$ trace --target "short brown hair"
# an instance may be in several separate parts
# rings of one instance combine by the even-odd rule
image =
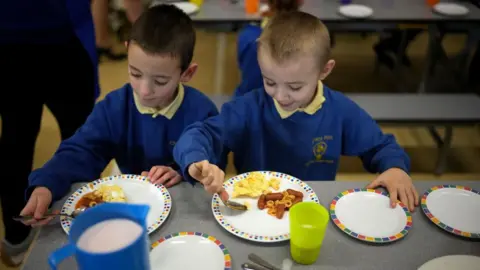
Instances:
[[[176,6],[164,4],[160,4],[146,10],[133,25],[130,33],[129,42],[133,42],[142,48],[145,52],[153,54],[169,54],[175,58],[179,58],[182,72],[186,70],[192,61],[196,39],[193,23],[190,17]]]
[[[315,16],[299,11],[294,11],[290,12],[284,12],[276,14],[267,24],[258,40],[259,53],[269,53],[274,60],[280,63],[303,54],[314,55],[318,60],[319,65],[323,68],[330,56],[331,46],[329,33],[327,27]]]

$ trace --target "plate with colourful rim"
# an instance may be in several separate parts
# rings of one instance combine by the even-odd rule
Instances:
[[[480,265],[480,257],[476,256],[468,255],[449,255],[447,256],[439,257],[429,261],[422,265],[418,270],[449,270],[453,269],[470,270],[479,270],[478,266]]]
[[[456,235],[474,239],[480,239],[480,214],[480,192],[469,187],[457,185],[438,185],[431,188],[424,193],[421,199],[421,208],[428,219],[441,228],[446,231]]]
[[[392,208],[390,202],[390,198],[388,194],[379,190],[359,188],[360,189],[349,189],[338,194],[332,201],[330,205],[330,211],[331,219],[339,229],[350,236],[362,241],[374,243],[386,243],[396,241],[405,237],[408,233],[412,226],[412,217],[407,207],[398,200],[396,208]]]
[[[64,214],[69,214],[73,212],[77,203],[84,195],[97,189],[102,185],[118,185],[123,189],[128,203],[146,204],[150,206],[150,209],[147,217],[148,233],[155,231],[159,227],[160,227],[167,218],[171,210],[172,204],[171,196],[166,187],[162,185],[155,185],[150,182],[147,177],[136,175],[123,174],[102,178],[89,183],[76,190],[65,202],[60,212]],[[61,217],[60,220],[63,230],[68,234],[71,225],[72,219],[65,217]]]
[[[258,209],[257,204],[258,198],[233,198],[231,200],[241,203],[247,202],[251,207],[246,211],[231,210],[225,206],[217,194],[212,197],[212,210],[215,218],[222,227],[229,232],[241,238],[255,242],[270,243],[290,240],[289,214],[287,210],[281,220],[268,214],[266,210],[262,210]],[[311,187],[304,182],[292,176],[282,173],[267,171],[260,171],[254,173],[261,173],[268,181],[272,178],[276,178],[280,180],[280,187],[279,191],[272,190],[272,192],[284,191],[287,189],[292,189],[303,192],[303,201],[313,201],[319,203],[319,199]],[[234,183],[246,178],[251,172],[238,175],[225,181],[224,187],[229,194],[232,194]]]
[[[228,250],[222,242],[214,237],[204,233],[198,232],[180,232],[166,236],[155,242],[151,246],[150,258],[151,270],[158,270],[183,269],[197,269],[220,270],[232,270],[231,256]]]

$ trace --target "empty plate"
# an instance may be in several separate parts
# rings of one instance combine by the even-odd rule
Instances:
[[[344,5],[340,6],[338,12],[342,15],[346,17],[353,18],[365,18],[370,17],[373,13],[373,9],[369,7],[364,5],[352,4],[347,4],[349,5]]]
[[[232,270],[231,259],[228,249],[218,240],[214,237],[200,232],[179,232],[162,238],[156,242],[152,244],[152,249],[150,253],[151,270],[191,269],[226,270]]]
[[[469,9],[462,5],[457,4],[453,3],[437,3],[433,8],[434,11],[440,14],[450,16],[463,16],[469,13]]]
[[[421,200],[421,207],[426,216],[434,223],[441,228],[451,233],[470,238],[480,238],[480,207],[480,192],[468,187],[455,185],[443,185],[441,186],[435,186],[425,192]]]
[[[330,212],[332,220],[343,232],[359,240],[376,243],[383,243],[396,241],[406,236],[412,226],[412,217],[406,206],[398,201],[396,208],[391,208],[390,199],[387,193],[378,190],[368,189],[350,189],[339,194],[333,200],[330,206]]]
[[[440,257],[427,262],[421,266],[418,270],[452,270],[456,269],[467,270],[478,270],[480,263],[480,257],[468,255],[450,255],[448,256]]]
[[[152,4],[149,6],[151,7],[162,4],[170,4],[174,5],[183,11],[187,14],[190,15],[197,12],[199,9],[200,8],[196,5],[192,3],[188,2],[172,2],[174,3],[163,2],[159,0],[155,0],[157,1],[152,1]]]

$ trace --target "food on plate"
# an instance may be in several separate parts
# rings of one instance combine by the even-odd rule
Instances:
[[[291,195],[296,196],[294,197],[299,197],[303,198],[303,193],[292,189],[287,189],[287,192]]]
[[[279,203],[278,205],[277,203],[276,210],[276,216],[278,219],[282,219],[285,211],[286,209],[286,205],[284,204]]]
[[[266,195],[264,194],[262,194],[258,200],[257,205],[260,210],[261,210],[265,209],[266,203]]]
[[[95,205],[107,202],[126,202],[127,200],[123,190],[120,186],[116,185],[101,185],[100,187],[92,192],[86,194],[80,198],[75,207],[77,209],[83,207],[87,208],[95,206]]]
[[[261,173],[257,172],[251,172],[246,178],[236,182],[233,186],[232,198],[236,198],[242,196],[254,198],[258,197],[263,194],[268,193],[269,189],[272,188],[275,190],[279,190],[280,186],[280,179],[274,178],[267,180],[265,176]]]
[[[276,193],[262,194],[259,198],[257,204],[258,208],[261,210],[267,209],[267,213],[272,216],[274,216],[279,219],[283,218],[285,212],[295,204],[303,201],[303,193],[292,189],[288,189],[285,191]]]
[[[267,201],[273,201],[280,200],[285,196],[281,193],[268,193],[270,194],[265,195]]]

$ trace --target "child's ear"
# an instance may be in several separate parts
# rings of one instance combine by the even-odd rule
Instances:
[[[128,46],[129,42],[127,41],[125,41],[124,44],[127,49],[128,49]]]
[[[328,61],[323,68],[320,74],[320,80],[324,80],[332,71],[335,65],[335,61],[331,59],[332,60],[328,60]]]
[[[190,81],[196,72],[198,67],[198,64],[194,63],[191,63],[187,69],[185,70],[181,76],[180,80],[182,83],[186,83]]]

